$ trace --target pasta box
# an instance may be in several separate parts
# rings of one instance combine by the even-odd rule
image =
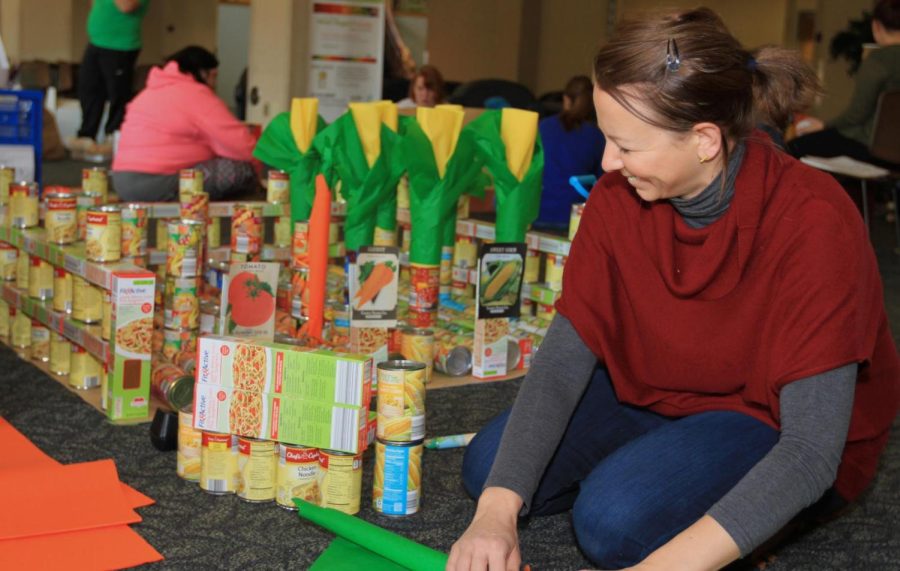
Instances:
[[[197,386],[210,385],[256,393],[290,396],[307,401],[363,407],[368,407],[371,399],[373,366],[371,357],[365,355],[341,354],[322,349],[312,350],[292,345],[216,336],[204,336],[199,339],[196,378]]]
[[[109,420],[143,419],[149,417],[150,378],[155,286],[155,276],[148,272],[115,272],[111,281],[111,330],[116,333],[110,336],[110,360],[107,367],[106,397],[107,405],[106,411]]]
[[[476,320],[475,327],[473,349],[473,364],[472,373],[475,378],[488,379],[501,377],[507,375],[507,360],[509,325],[509,318],[488,318]]]
[[[366,408],[310,401],[291,396],[252,392],[206,384],[195,386],[193,423],[194,428],[257,438],[303,444],[307,446],[351,453],[357,453],[365,449],[368,443],[369,423],[369,412]]]

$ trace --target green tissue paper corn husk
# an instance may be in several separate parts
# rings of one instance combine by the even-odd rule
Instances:
[[[291,200],[291,218],[292,224],[298,220],[308,220],[315,194],[315,177],[320,171],[320,154],[312,147],[305,153],[301,152],[297,146],[291,129],[289,112],[283,112],[276,116],[264,130],[253,152],[254,157],[267,165],[286,171],[290,176]],[[327,123],[321,117],[318,117],[317,131],[324,129]]]

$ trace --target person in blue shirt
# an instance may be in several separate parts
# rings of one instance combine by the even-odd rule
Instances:
[[[601,161],[605,146],[605,138],[597,127],[592,99],[593,85],[588,76],[575,76],[568,81],[563,94],[563,109],[560,114],[543,119],[538,126],[544,151],[543,188],[539,215],[533,226],[537,229],[550,230],[564,230],[568,227],[572,203],[585,201],[569,183],[569,178],[574,175],[602,174]]]

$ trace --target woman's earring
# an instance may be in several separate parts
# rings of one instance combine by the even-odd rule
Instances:
[[[704,155],[704,156],[699,157],[699,160],[700,164],[703,164],[711,160],[709,156]]]

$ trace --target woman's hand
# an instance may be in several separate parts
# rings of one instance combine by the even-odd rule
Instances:
[[[518,513],[522,505],[522,500],[516,493],[504,488],[486,488],[482,494],[473,521],[458,541],[452,547],[446,570],[451,571],[518,571],[521,560],[518,544],[516,524]]]

